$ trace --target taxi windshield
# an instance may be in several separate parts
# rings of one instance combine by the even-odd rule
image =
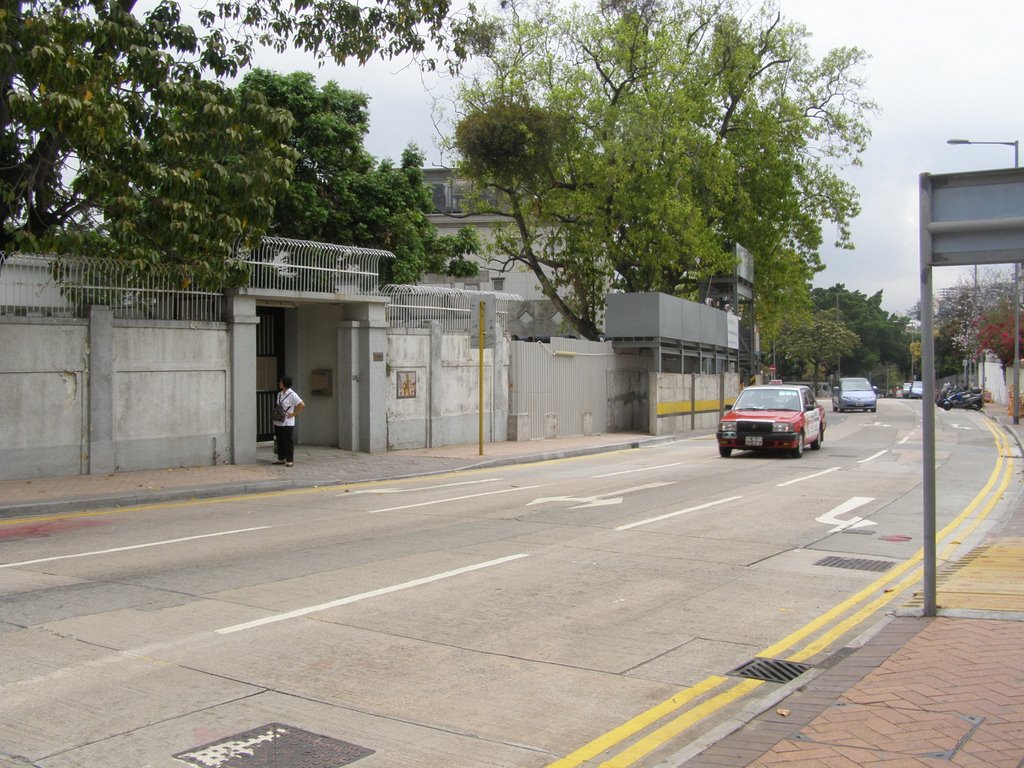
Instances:
[[[734,406],[734,410],[758,410],[801,411],[801,399],[798,391],[791,389],[746,389],[739,395]]]

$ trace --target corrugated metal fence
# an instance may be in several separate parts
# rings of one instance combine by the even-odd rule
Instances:
[[[512,341],[510,353],[510,414],[530,414],[529,429],[531,439],[590,434],[606,432],[608,428],[608,372],[615,368],[615,355],[610,342],[594,342],[571,339],[553,338],[548,343]]]

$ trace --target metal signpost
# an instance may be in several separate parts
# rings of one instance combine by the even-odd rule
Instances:
[[[923,452],[924,616],[936,616],[935,393],[933,267],[1012,263],[1019,269],[1019,263],[1024,260],[1024,168],[939,175],[920,174],[920,245],[922,373],[924,388],[922,403]],[[1019,302],[1014,312],[1019,316]]]

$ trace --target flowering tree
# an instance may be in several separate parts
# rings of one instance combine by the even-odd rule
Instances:
[[[980,349],[988,349],[998,356],[1004,366],[1012,365],[1014,356],[1014,331],[1015,321],[1012,303],[1005,299],[996,308],[982,316],[979,324],[978,335],[978,341]],[[1024,343],[1019,343],[1020,348],[1024,348]]]

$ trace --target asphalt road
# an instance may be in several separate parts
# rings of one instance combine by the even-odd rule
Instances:
[[[921,403],[885,399],[876,413],[829,414],[824,446],[798,459],[743,453],[724,460],[706,437],[631,451],[409,480],[18,521],[0,527],[0,765],[117,768],[317,764],[282,755],[279,763],[256,762],[272,723],[283,754],[303,730],[344,743],[316,742],[309,750],[347,750],[360,768],[421,767],[666,766],[690,744],[771,699],[781,685],[729,676],[729,671],[758,655],[819,665],[914,593],[921,536]],[[1003,497],[1002,460],[1017,448],[980,413],[937,413],[939,551],[947,558],[965,550],[1016,501]]]

